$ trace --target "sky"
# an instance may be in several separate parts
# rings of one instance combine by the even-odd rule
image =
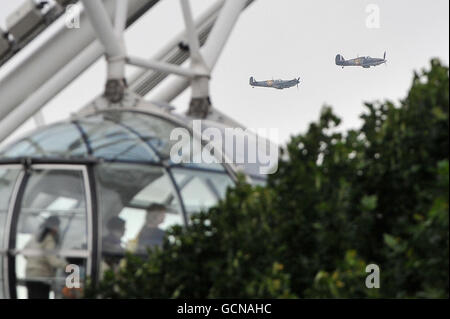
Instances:
[[[411,84],[413,72],[429,66],[431,57],[439,57],[447,66],[449,62],[449,0],[344,0],[340,1],[326,0],[256,0],[241,16],[212,74],[211,85],[211,98],[214,106],[249,128],[277,128],[279,132],[279,143],[284,144],[290,136],[305,132],[310,123],[317,120],[323,105],[331,105],[335,113],[343,119],[342,129],[355,128],[361,124],[359,117],[364,110],[363,102],[390,100],[397,101],[405,96]],[[184,28],[179,0],[163,0],[127,31],[125,38],[128,52],[135,56],[150,57],[170,39]],[[105,60],[101,59],[45,106],[43,112],[46,123],[63,120],[102,93],[106,74]],[[343,69],[335,65],[335,56],[339,53],[347,59],[363,56],[381,57],[387,51],[388,64],[368,69],[347,67]],[[257,80],[302,78],[299,88],[280,90],[265,88],[252,88],[249,84],[250,75]],[[5,28],[5,17],[22,2],[17,0],[2,0],[0,8],[0,27]],[[365,11],[373,4],[379,8],[379,28],[368,28],[366,22],[374,12]],[[185,111],[189,102],[190,94],[188,90],[172,102],[178,112]],[[195,16],[211,5],[213,0],[190,0]],[[10,141],[34,128],[36,123],[30,119],[4,142]],[[126,73],[130,75],[137,69],[129,67]],[[152,100],[152,92],[145,98]]]

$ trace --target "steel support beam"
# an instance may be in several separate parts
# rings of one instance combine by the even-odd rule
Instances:
[[[191,62],[190,65],[191,69],[200,72],[210,74],[210,70],[204,60],[200,51],[200,47],[196,30],[195,29],[191,9],[189,4],[189,0],[180,0],[182,8],[189,44],[189,50]],[[209,97],[209,82],[210,76],[206,77],[200,77],[192,78],[191,81],[192,98],[200,98]],[[207,99],[205,104],[209,104],[209,99]]]
[[[195,25],[193,20],[192,15],[191,9],[189,4],[189,0],[180,0],[184,18],[189,46],[189,50],[191,59],[194,63],[199,63],[202,59],[200,52],[200,46],[198,37]]]
[[[150,92],[154,87],[166,78],[167,74],[150,70],[148,71],[139,71],[134,74],[127,81],[131,90],[142,96],[144,96]],[[157,53],[152,58],[152,60],[169,62],[175,64],[182,64],[189,56],[189,51],[182,50],[178,45],[187,39],[185,32],[178,34],[178,35]],[[200,46],[203,45],[211,30],[217,18],[219,10],[221,9],[225,1],[223,0],[218,0],[201,14],[195,21],[195,25],[200,42]]]
[[[95,41],[95,34],[92,27],[87,18],[85,13],[82,13],[80,19],[81,28],[77,29],[70,29],[66,27],[64,17],[59,18],[50,28],[44,32],[47,37],[33,52],[29,53],[21,52],[16,56],[5,64],[2,68],[9,67],[9,71],[0,78],[0,121],[17,106],[24,102],[24,100],[35,92],[70,62],[87,47]],[[133,22],[155,4],[159,1],[157,0],[128,0],[128,25]],[[114,7],[115,1],[111,0],[104,1],[109,16],[113,16]],[[103,50],[100,45],[100,50],[90,56],[90,64],[94,63],[103,52]],[[20,55],[22,59],[19,61],[15,61]],[[13,66],[13,62],[19,62]],[[0,122],[1,127],[4,122]],[[27,54],[26,58],[22,55]]]
[[[57,72],[53,77],[37,90],[33,93],[22,103],[10,113],[1,121],[0,130],[0,143],[13,132],[29,118],[39,111],[42,105],[44,105],[66,86],[85,69],[91,65],[92,61],[92,57],[97,56],[99,51],[102,52],[102,45],[98,42],[94,42],[66,66]]]
[[[121,0],[116,0],[116,6],[114,22],[114,27],[116,32],[119,37],[123,39],[123,33],[126,27],[128,10],[128,6],[127,1]]]
[[[81,0],[85,8],[85,10],[96,33],[98,38],[104,47],[108,63],[108,74],[107,76],[108,80],[124,80],[125,66],[126,50],[124,45],[121,31],[117,32],[117,29],[114,29],[110,16],[106,10],[101,0]],[[126,1],[116,1],[116,4],[121,6],[116,9],[116,16],[118,19],[118,28],[122,28],[122,24],[124,23],[123,14],[127,12],[122,12],[122,7],[121,2],[123,3]]]
[[[232,1],[226,1],[225,5],[224,5],[207,41],[202,49],[201,53],[208,67],[213,69],[222,52],[241,13],[247,5],[248,0],[234,0]]]
[[[14,108],[14,101],[22,101],[18,111],[10,114],[6,120],[0,123],[0,128],[5,127],[5,129],[0,131],[0,141],[5,138],[73,80],[83,71],[103,54],[103,49],[100,43],[91,41],[91,45],[83,51],[77,59],[72,59],[83,50],[82,45],[94,39],[91,26],[87,21],[84,13],[81,17],[81,25],[89,26],[74,30],[58,27],[57,31],[26,59],[16,65],[4,76],[0,78],[0,97],[2,101],[0,108],[0,120],[6,114],[6,110]],[[129,0],[128,24],[154,5],[159,0]],[[224,1],[220,0],[208,9],[197,21],[196,26],[206,23],[215,23],[217,11],[223,6]],[[167,46],[158,55],[167,54],[172,51],[174,46],[177,47],[183,37],[177,37],[172,41],[171,46]],[[218,33],[224,42],[228,37],[232,27],[226,24],[222,27],[222,31]],[[124,22],[120,22],[121,9],[116,8],[116,16],[115,31],[119,32]],[[211,63],[215,64],[222,49],[216,50],[212,50],[208,54]],[[189,85],[189,81],[182,81],[172,87],[172,90],[181,92]],[[148,72],[141,72],[134,79],[134,86],[145,79]],[[112,0],[105,2],[109,17],[113,15]],[[229,10],[226,18],[225,11],[220,12],[222,19],[229,19],[233,10]],[[210,25],[206,25],[204,32],[209,33]],[[21,85],[18,83],[24,80],[27,76],[31,77]],[[43,68],[41,64],[50,65],[51,73],[47,67]],[[53,58],[59,53],[64,53],[63,57]],[[36,76],[37,68],[44,73]],[[246,5],[250,4],[254,0],[246,0]],[[47,81],[53,74],[55,79]],[[7,122],[12,125],[3,126]],[[16,89],[21,86],[21,90]],[[9,92],[13,94],[3,94]]]
[[[136,57],[128,57],[126,60],[127,64],[128,64],[144,68],[156,70],[161,72],[173,74],[189,78],[194,78],[200,76],[204,76],[208,77],[210,75],[207,73],[198,73],[193,70],[179,66],[174,64],[157,61],[144,59]]]
[[[234,0],[232,1],[226,1],[221,10],[218,18],[210,34],[206,43],[200,51],[208,67],[212,70],[214,67],[221,53],[242,10],[247,6],[253,2],[253,0]],[[169,103],[190,86],[190,81],[186,79],[176,78],[165,84],[165,89],[151,98],[156,102]]]
[[[163,63],[175,66],[182,64],[189,56],[189,52],[182,48],[181,44],[186,42],[187,37],[186,32],[183,31],[177,35],[171,40],[149,60],[144,60],[140,59],[143,64],[152,63]],[[167,77],[168,73],[156,70],[155,65],[152,65],[153,69],[136,71],[127,81],[129,90],[143,97],[150,91]],[[197,32],[199,35],[200,45],[203,45],[217,18],[219,12],[226,0],[217,0],[201,14],[195,21],[195,25]],[[90,109],[92,103],[89,103],[78,111],[82,113]]]

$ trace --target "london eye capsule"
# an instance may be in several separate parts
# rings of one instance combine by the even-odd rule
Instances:
[[[68,272],[75,266],[80,279],[81,292],[86,279],[99,280],[104,271],[118,266],[126,251],[145,253],[147,248],[161,245],[165,230],[174,225],[188,225],[190,215],[213,206],[226,195],[227,188],[235,184],[236,168],[222,161],[191,163],[176,163],[171,160],[170,151],[175,142],[169,138],[175,128],[183,127],[192,132],[187,119],[164,112],[124,108],[98,111],[62,122],[42,127],[0,150],[0,298],[68,298],[74,295],[74,290],[68,291],[66,283]],[[191,134],[190,141],[195,141],[195,137]]]

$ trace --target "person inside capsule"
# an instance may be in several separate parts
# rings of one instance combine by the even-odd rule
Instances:
[[[103,237],[102,241],[103,255],[102,270],[103,272],[109,269],[116,271],[119,266],[120,266],[120,262],[123,258],[125,254],[125,250],[123,246],[122,239],[125,233],[125,221],[121,218],[117,216],[112,216],[108,221],[106,226],[108,231],[107,235]]]
[[[144,255],[147,251],[147,249],[151,249],[155,247],[161,247],[165,233],[159,226],[164,222],[166,214],[166,206],[161,204],[154,203],[149,206],[146,211],[146,218],[145,222],[136,239],[137,245],[137,252]]]
[[[56,256],[55,252],[59,245],[60,239],[60,232],[59,228],[60,224],[60,219],[56,216],[49,216],[39,228],[38,232],[30,240],[24,248],[41,252],[35,256],[27,256],[26,271],[26,284],[29,299],[49,299],[49,292],[50,294],[52,280],[56,275],[58,269],[64,269],[68,263],[65,260]]]

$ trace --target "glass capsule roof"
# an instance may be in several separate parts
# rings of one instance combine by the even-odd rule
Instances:
[[[161,114],[138,110],[103,110],[94,114],[47,126],[38,129],[24,137],[0,150],[0,162],[18,161],[25,158],[37,159],[43,161],[62,161],[66,162],[91,160],[95,161],[147,163],[152,164],[176,165],[170,159],[170,152],[175,143],[180,141],[170,139],[171,132],[177,128],[183,127],[189,130],[191,147],[193,139],[191,131],[192,119],[165,113]],[[220,154],[211,155],[207,152],[202,152],[200,162],[188,161],[180,165],[187,168],[198,168],[222,171],[238,170],[255,180],[265,181],[267,175],[261,172],[268,167],[268,163],[277,163],[278,152],[271,152],[267,155],[268,146],[262,148],[258,147],[256,161],[239,161],[251,157],[248,152],[255,148],[249,146],[268,142],[276,150],[277,146],[253,133],[241,132],[241,138],[236,137],[236,142],[230,145],[223,140],[221,152],[228,159],[220,161]],[[219,129],[224,137],[227,127],[223,124],[211,121],[203,120],[201,127],[202,131],[211,128]]]
[[[164,233],[171,227],[189,225],[193,214],[207,210],[225,198],[227,190],[235,185],[234,167],[226,163],[205,161],[199,163],[177,164],[170,161],[172,146],[181,141],[169,139],[174,128],[184,128],[189,132],[187,143],[192,146],[193,137],[187,120],[155,111],[123,110],[106,110],[93,114],[40,128],[0,150],[0,297],[15,298],[31,297],[26,282],[42,280],[42,273],[30,271],[29,260],[51,256],[60,258],[61,265],[74,264],[79,266],[84,277],[80,278],[83,285],[87,277],[100,279],[104,271],[118,263],[127,251],[144,257],[148,248],[161,247]],[[35,239],[50,219],[58,221],[58,251],[43,252],[40,248],[36,249]],[[44,279],[50,283],[54,298],[64,298],[64,282],[56,271]],[[12,269],[10,276],[4,277],[3,265]]]
[[[120,162],[166,163],[171,164],[170,157],[171,147],[178,141],[170,140],[171,131],[181,125],[159,117],[144,113],[129,111],[103,111],[94,115],[55,124],[38,129],[18,141],[7,146],[0,151],[0,159],[6,160],[10,159],[27,158],[52,160],[99,159],[107,161]],[[217,170],[225,170],[216,160],[212,163],[196,163],[182,164],[187,167],[199,167]]]
[[[132,112],[105,112],[68,122],[59,123],[37,130],[28,136],[9,146],[0,152],[0,156],[4,158],[30,157],[37,158],[100,158],[115,161],[131,161],[158,162],[168,159],[171,143],[169,138],[170,132],[176,126],[168,121]]]

